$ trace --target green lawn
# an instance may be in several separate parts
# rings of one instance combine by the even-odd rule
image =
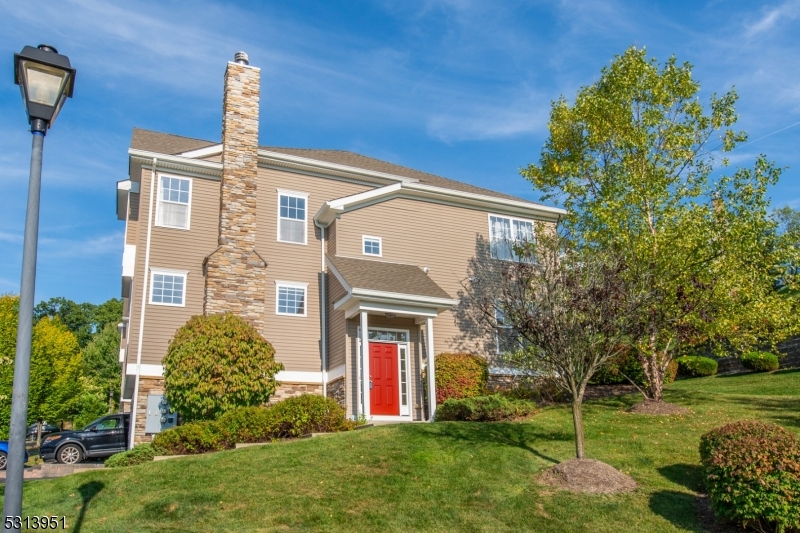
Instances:
[[[666,400],[692,408],[693,415],[664,418],[628,414],[623,410],[640,399],[634,396],[589,402],[585,409],[588,456],[606,462],[631,475],[641,486],[635,493],[617,496],[575,495],[537,486],[535,479],[538,472],[573,455],[571,420],[567,407],[550,407],[523,423],[445,423],[384,426],[353,432],[125,468],[85,473],[54,480],[26,482],[24,514],[66,515],[71,531],[97,532],[160,531],[455,531],[622,532],[701,531],[693,509],[701,481],[697,449],[700,434],[733,419],[753,418],[774,421],[800,434],[800,371],[783,371],[772,374],[687,380],[673,384],[665,394]]]

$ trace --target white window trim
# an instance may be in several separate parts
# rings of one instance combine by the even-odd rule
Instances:
[[[277,211],[276,215],[277,219],[277,241],[283,243],[299,245],[307,245],[308,238],[308,226],[309,204],[308,199],[309,193],[280,189],[276,189],[277,193]],[[301,243],[290,241],[285,241],[280,239],[281,218],[280,209],[280,199],[282,195],[303,198],[305,201],[304,236],[304,241]],[[300,315],[292,315],[296,317]]]
[[[190,230],[191,224],[192,195],[193,191],[193,179],[189,177],[175,174],[157,173],[157,178],[156,211],[154,225],[157,227],[161,227],[186,231]],[[175,178],[189,181],[189,196],[187,208],[187,223],[186,227],[172,226],[158,223],[160,219],[161,191],[161,178],[163,177]]]
[[[275,293],[276,297],[275,302],[275,309],[276,315],[294,317],[307,317],[308,309],[308,287],[309,283],[296,282],[275,280]],[[303,314],[289,313],[279,311],[279,291],[281,287],[290,288],[302,288],[304,291],[304,299]]]
[[[362,235],[362,255],[370,256],[375,257],[382,257],[383,246],[381,237],[366,235]],[[378,241],[379,249],[379,254],[368,253],[365,251],[365,247],[367,239],[374,240]]]
[[[172,307],[185,307],[187,295],[188,275],[189,271],[164,268],[156,268],[150,267],[150,282],[148,303],[152,305]],[[153,295],[154,277],[156,274],[176,276],[177,275],[182,276],[184,280],[183,287],[183,295],[182,304],[165,303],[153,301]]]
[[[513,222],[516,221],[530,223],[532,228],[532,235],[534,242],[536,238],[536,221],[531,219],[527,219],[500,214],[492,213],[487,213],[487,220],[489,232],[488,234],[490,249],[490,257],[491,257],[492,233],[492,226],[491,219],[492,217],[508,219],[510,223],[511,230],[513,233]],[[498,259],[492,258],[493,259],[503,261],[514,261],[514,258],[508,259]]]

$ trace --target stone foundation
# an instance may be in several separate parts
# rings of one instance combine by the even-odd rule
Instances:
[[[342,407],[346,409],[345,377],[343,376],[332,381],[327,384],[327,396],[337,401]]]
[[[303,395],[304,394],[311,394],[322,395],[322,384],[295,383],[281,382],[281,384],[271,398],[269,403],[276,403],[282,400]]]
[[[134,444],[138,444],[152,442],[153,434],[146,434],[145,431],[147,404],[149,394],[164,394],[164,379],[161,377],[148,377],[140,376],[139,383],[139,388],[137,400],[136,411],[135,429]]]
[[[507,391],[513,389],[517,380],[517,376],[501,374],[490,374],[488,378],[487,385],[486,387],[489,392],[494,393],[502,391]]]

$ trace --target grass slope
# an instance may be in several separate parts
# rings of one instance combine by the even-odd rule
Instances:
[[[674,383],[665,394],[666,400],[693,409],[693,415],[664,418],[628,414],[623,410],[640,399],[634,396],[591,402],[585,406],[587,456],[606,462],[631,475],[641,486],[634,494],[614,496],[581,496],[550,490],[536,484],[535,475],[557,462],[573,457],[571,419],[567,406],[550,407],[524,423],[449,423],[397,425],[253,448],[25,483],[25,515],[66,515],[70,530],[87,532],[192,531],[436,531],[641,532],[702,531],[693,510],[701,481],[697,448],[700,434],[729,421],[752,417],[777,422],[800,434],[800,371],[784,371],[773,374],[695,379]]]

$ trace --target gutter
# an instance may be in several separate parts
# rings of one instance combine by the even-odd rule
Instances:
[[[323,397],[327,398],[327,383],[328,379],[327,362],[327,332],[326,309],[326,295],[325,272],[325,227],[321,225],[315,220],[315,225],[320,228],[321,234],[321,265],[320,288],[320,297],[321,307],[320,311],[321,329],[321,365]]]

